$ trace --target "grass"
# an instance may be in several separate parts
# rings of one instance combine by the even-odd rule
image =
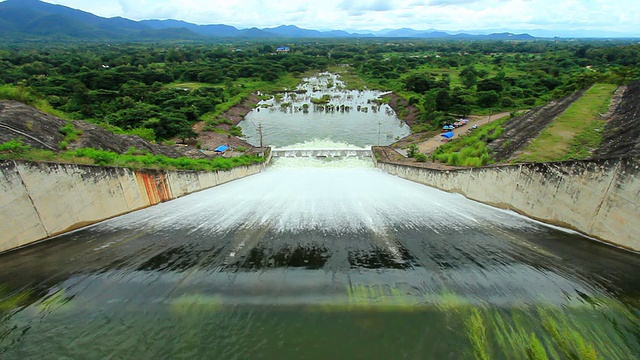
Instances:
[[[145,154],[130,148],[125,154],[118,154],[114,152],[87,148],[76,149],[57,153],[50,151],[34,149],[18,140],[12,140],[0,145],[0,159],[36,161],[50,161],[64,163],[87,164],[93,165],[123,167],[134,169],[152,169],[175,170],[208,171],[229,170],[236,167],[249,165],[265,161],[260,157],[244,155],[245,156],[227,158],[219,157],[211,159],[171,158],[161,155]]]
[[[377,87],[372,83],[368,83],[365,79],[358,75],[352,67],[348,66],[333,66],[328,69],[329,72],[339,75],[341,80],[345,83],[346,90],[363,90],[368,88],[372,89]]]
[[[472,347],[472,351],[475,359],[483,360],[487,360],[490,358],[488,354],[486,335],[486,329],[482,318],[478,309],[473,307],[470,317],[465,322],[466,327],[469,339]]]
[[[64,142],[67,143],[73,142],[77,141],[79,136],[82,135],[82,131],[78,131],[73,124],[69,123],[68,123],[59,130],[65,135]]]
[[[607,112],[616,85],[608,84],[596,84],[591,88],[543,131],[541,135],[530,144],[514,161],[519,162],[528,162],[557,161],[574,159],[578,160],[590,157],[591,151],[597,148],[602,140],[601,130],[605,126],[605,122],[599,118],[598,114]]]
[[[174,83],[167,84],[165,87],[194,90],[201,88],[205,86],[210,86],[212,85],[207,83],[193,82],[172,82]]]
[[[553,359],[583,359],[587,360],[606,359],[626,359],[637,342],[625,343],[625,332],[636,328],[638,317],[617,305],[604,302],[593,308],[582,305],[575,307],[564,308],[542,304],[531,307],[526,306],[500,310],[496,309],[470,307],[462,310],[465,315],[464,326],[471,351],[471,358],[480,359],[498,358],[540,360]],[[616,331],[611,331],[612,322],[615,323]]]

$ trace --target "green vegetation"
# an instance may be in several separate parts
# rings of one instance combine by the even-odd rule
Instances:
[[[100,44],[33,46],[26,45],[0,49],[0,85],[0,98],[20,101],[62,118],[87,120],[110,129],[117,129],[121,132],[135,131],[150,139],[162,140],[185,136],[194,123],[201,120],[214,119],[258,90],[265,92],[295,87],[303,73],[326,69],[327,59],[301,55],[275,56],[261,52],[262,44],[238,53],[235,46],[215,45],[177,45],[117,44],[106,46]],[[239,129],[233,129],[230,134],[240,134]]]
[[[446,317],[446,329],[453,330],[454,336],[462,335],[468,349],[465,358],[478,359],[522,359],[535,360],[558,359],[627,359],[629,354],[637,352],[640,345],[634,337],[640,318],[632,309],[614,300],[602,299],[592,299],[593,303],[574,302],[559,306],[542,302],[535,305],[517,305],[499,308],[479,306],[456,294],[445,289],[439,294],[419,291],[408,293],[406,288],[368,284],[352,284],[346,287],[346,301],[308,306],[309,311],[337,312],[341,311],[371,313],[388,312],[430,312],[432,318]]]
[[[544,130],[542,134],[531,143],[515,161],[556,161],[574,159],[584,159],[590,157],[590,152],[598,147],[602,140],[601,132],[606,124],[598,115],[607,112],[616,85],[610,84],[596,84],[586,91],[584,95],[574,103],[550,125]]]
[[[173,138],[199,120],[214,119],[252,93],[258,91],[265,93],[294,88],[302,77],[316,71],[330,70],[341,75],[348,88],[393,90],[415,111],[417,125],[425,129],[436,129],[453,114],[486,113],[496,109],[513,110],[542,104],[598,82],[624,83],[640,78],[637,60],[640,56],[640,45],[626,42],[499,41],[469,42],[406,40],[346,40],[300,41],[295,42],[295,51],[283,57],[264,50],[272,45],[264,41],[217,44],[136,44],[28,45],[0,45],[0,85],[0,98],[16,99],[61,117],[87,120],[120,128],[124,131],[138,128],[151,129],[158,140]]]
[[[348,65],[343,65],[339,66],[331,66],[329,69],[330,72],[340,75],[341,80],[345,83],[345,88],[349,90],[363,90],[368,88],[372,84],[369,84],[356,72],[354,68]]]
[[[330,102],[331,98],[331,96],[327,94],[325,94],[321,96],[323,97],[317,98],[311,98],[311,100],[310,100],[313,104],[320,105],[328,104]]]
[[[465,323],[467,328],[467,332],[469,335],[469,339],[471,343],[473,354],[475,359],[484,360],[488,360],[486,334],[486,330],[482,318],[478,309],[475,308],[471,309],[472,314]]]
[[[70,117],[62,111],[54,109],[47,100],[39,98],[35,95],[33,95],[29,89],[23,86],[15,86],[11,84],[6,84],[4,85],[0,85],[0,99],[15,100],[34,107],[45,113],[64,119],[70,119]]]
[[[0,44],[0,98],[18,100],[65,119],[87,120],[116,133],[134,134],[153,142],[196,137],[191,129],[197,121],[206,121],[205,130],[239,136],[243,132],[223,117],[224,113],[257,91],[268,94],[295,87],[303,76],[326,70],[339,73],[348,88],[390,90],[400,97],[397,106],[398,114],[411,120],[413,132],[433,131],[460,116],[530,108],[564,96],[597,83],[624,84],[640,78],[640,45],[626,41],[478,41],[347,39],[294,41],[295,50],[285,55],[272,53],[273,45],[267,40],[230,42],[222,44],[174,43],[147,44],[125,43],[106,46],[102,44]],[[561,151],[551,158],[584,158],[599,142],[599,124],[596,120],[583,122],[582,126],[568,129],[571,134],[567,139],[550,139],[554,146],[541,145],[542,150],[552,149],[562,142]],[[466,144],[467,148],[439,154],[438,160],[462,166],[480,166],[490,162],[488,151],[480,145]],[[593,117],[602,107],[594,105],[571,116]],[[69,129],[59,147],[65,149],[73,142],[74,133]],[[591,90],[605,93],[614,85],[598,86]],[[331,101],[327,95],[312,101],[322,105]],[[532,149],[532,155],[522,160],[536,159],[539,155]],[[596,102],[607,100],[600,95],[593,95]],[[567,129],[561,128],[551,134],[565,134]],[[490,140],[498,132],[491,132],[484,141]],[[379,101],[387,104],[391,97],[385,97]]]
[[[82,135],[82,131],[78,131],[73,124],[69,123],[68,123],[60,129],[60,132],[64,134],[65,136],[64,142],[68,143],[69,142],[73,142],[77,140],[78,140],[79,135]]]
[[[352,65],[361,76],[369,88],[392,90],[406,102],[398,112],[401,116],[407,116],[406,108],[412,107],[416,122],[411,131],[426,131],[440,128],[442,124],[451,120],[450,115],[488,114],[499,109],[511,111],[541,105],[551,100],[560,98],[598,82],[621,84],[640,78],[640,69],[635,65],[640,55],[640,46],[599,42],[448,42],[409,42],[396,41],[386,46],[368,46],[369,53],[354,55]]]
[[[620,337],[622,333],[618,331],[607,331],[606,324],[614,320],[618,329],[627,329],[636,327],[638,318],[627,309],[615,304],[600,304],[595,308],[570,307],[566,309],[549,306],[539,305],[531,308],[527,307],[517,308],[503,311],[492,309],[470,308],[463,311],[467,317],[465,321],[467,336],[475,359],[505,358],[538,360],[543,359],[625,359],[631,349],[625,348]]]
[[[10,293],[4,286],[0,285],[0,319],[2,319],[2,314],[8,311],[11,311],[19,307],[24,305],[29,299],[29,293],[27,292]]]
[[[417,155],[419,150],[417,145],[412,143],[412,144],[409,145],[407,149],[407,155],[409,158],[413,158]]]
[[[0,159],[17,159],[35,161],[52,161],[66,163],[91,164],[106,166],[126,167],[136,169],[192,170],[197,171],[208,171],[227,170],[237,167],[263,162],[264,158],[245,155],[244,156],[227,158],[219,157],[210,159],[171,158],[161,155],[144,154],[131,147],[125,154],[118,154],[114,152],[87,148],[83,148],[57,153],[50,151],[34,149],[18,140],[12,140],[0,145]]]
[[[432,160],[442,162],[452,166],[468,166],[477,167],[486,165],[492,163],[490,153],[486,144],[502,135],[504,131],[502,124],[508,119],[504,118],[485,125],[474,130],[470,133],[441,146],[431,155]]]
[[[414,156],[414,157],[417,162],[425,162],[429,159],[428,158],[425,153],[419,153]]]

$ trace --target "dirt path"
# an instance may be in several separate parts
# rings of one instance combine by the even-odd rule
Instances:
[[[469,121],[466,125],[452,130],[455,134],[454,138],[458,137],[462,134],[466,133],[473,125],[481,126],[493,121],[509,116],[511,114],[508,112],[503,112],[485,116],[469,116]],[[424,141],[417,143],[420,152],[429,155],[433,153],[437,147],[443,144],[442,139],[439,133],[438,135]]]

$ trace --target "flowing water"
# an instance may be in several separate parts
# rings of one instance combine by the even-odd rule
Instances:
[[[262,173],[126,215],[32,246],[0,256],[0,359],[105,359],[331,359],[487,359],[635,359],[640,352],[640,256],[555,228],[451,194],[391,176],[374,168],[370,159],[279,158]],[[327,141],[291,145],[296,148],[359,146],[363,143],[338,144]]]

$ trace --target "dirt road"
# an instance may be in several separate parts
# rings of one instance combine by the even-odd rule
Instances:
[[[485,116],[469,116],[469,121],[466,125],[452,130],[455,134],[454,138],[460,137],[462,133],[463,134],[474,125],[481,126],[488,123],[505,117],[511,114],[508,112],[503,112]],[[439,146],[443,144],[442,139],[443,139],[439,134],[435,136],[422,142],[418,143],[419,151],[428,155],[429,155]]]

